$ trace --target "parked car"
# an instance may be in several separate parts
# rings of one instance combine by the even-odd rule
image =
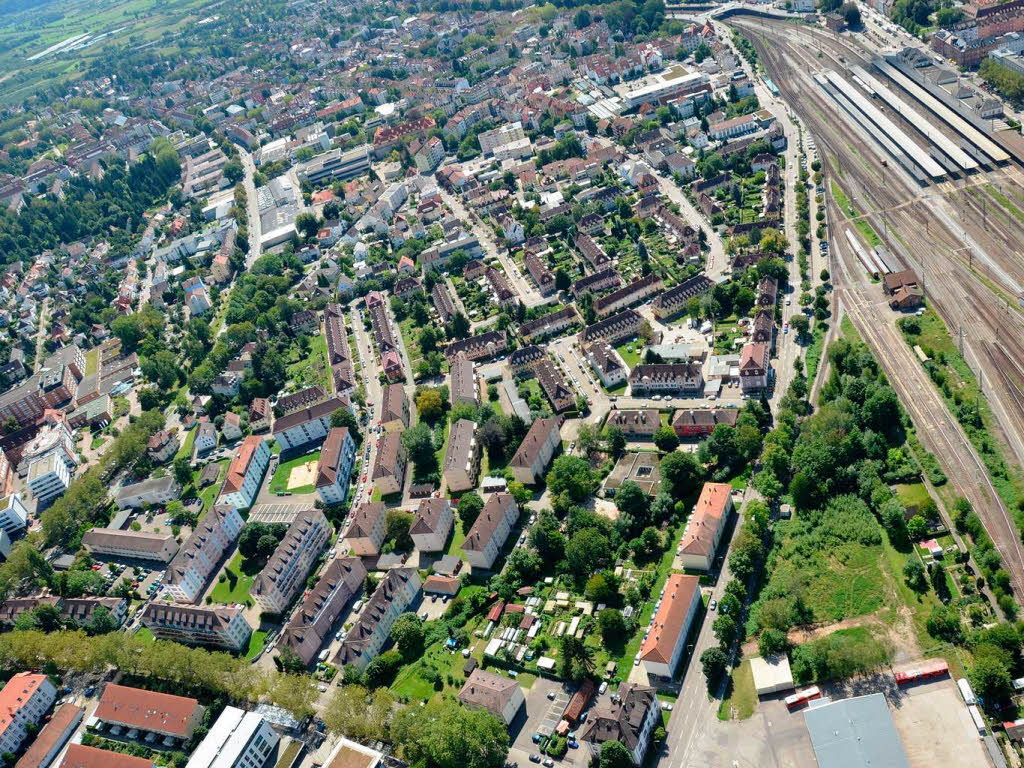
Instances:
[[[715,611],[717,607],[717,601],[713,599],[709,602],[708,606],[708,610],[711,611]]]
[[[530,762],[537,763],[541,763],[541,758],[539,754],[534,753],[529,755],[529,758]]]

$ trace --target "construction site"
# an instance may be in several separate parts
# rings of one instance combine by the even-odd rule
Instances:
[[[987,129],[981,122],[967,119],[923,87],[914,73],[916,50],[884,49],[863,33],[836,34],[822,27],[770,19],[734,17],[728,22],[752,42],[769,77],[821,149],[831,251],[830,263],[840,312],[848,316],[876,354],[913,419],[923,443],[938,456],[957,492],[971,501],[995,543],[1017,594],[1024,594],[1024,554],[1011,514],[992,484],[989,471],[896,324],[899,314],[891,310],[878,281],[887,274],[910,269],[919,276],[925,300],[941,317],[979,383],[997,422],[994,436],[1018,465],[1024,466],[1024,261],[1018,244],[1024,241],[1024,142],[1016,131]]]

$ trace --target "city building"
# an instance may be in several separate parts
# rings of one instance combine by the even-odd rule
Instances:
[[[672,678],[686,644],[686,639],[702,606],[699,577],[674,573],[668,577],[659,607],[653,618],[649,631],[640,648],[640,659],[648,674],[668,679]]]
[[[366,173],[371,168],[371,147],[368,143],[345,151],[339,148],[331,149],[316,156],[296,168],[296,174],[300,182],[308,180],[312,185],[330,180],[346,180]]]
[[[519,517],[519,510],[513,495],[506,493],[495,493],[490,496],[470,529],[462,546],[467,561],[476,568],[490,569],[496,560],[512,529]]]
[[[71,483],[72,476],[66,464],[57,453],[50,453],[40,458],[34,460],[30,463],[27,477],[29,489],[36,498],[40,509],[45,508],[64,493]]]
[[[0,751],[13,754],[17,752],[27,736],[31,725],[33,729],[47,712],[56,699],[57,689],[45,675],[25,671],[14,674],[0,692]]]
[[[157,601],[146,603],[141,619],[142,624],[150,630],[155,638],[173,641],[183,644],[216,648],[239,652],[247,648],[253,630],[243,616],[243,608],[239,606],[195,605],[190,603]]]
[[[334,664],[340,668],[352,663],[362,670],[378,655],[388,639],[392,628],[399,615],[417,606],[422,594],[422,582],[416,568],[394,568],[387,572],[363,607],[353,626],[349,630],[333,660]]]
[[[454,523],[454,514],[452,506],[448,498],[429,497],[420,501],[417,512],[410,529],[410,535],[417,550],[421,552],[439,552],[443,550]]]
[[[190,739],[195,729],[202,724],[205,709],[196,699],[115,684],[108,683],[93,714],[100,736],[108,729],[115,737],[125,731],[142,732],[138,738],[143,739],[150,733],[165,746],[179,746]]]
[[[0,499],[0,527],[10,538],[26,529],[28,514],[27,509],[19,493],[15,492]]]
[[[350,522],[344,538],[345,545],[355,554],[361,556],[373,556],[378,555],[386,534],[386,505],[381,501],[372,502],[368,501],[359,505],[351,516]]]
[[[627,379],[629,369],[613,347],[606,342],[596,342],[586,347],[585,356],[604,386],[609,389],[613,389],[625,383]]]
[[[335,427],[330,430],[322,447],[317,469],[315,485],[318,494],[325,504],[330,505],[341,504],[347,499],[351,472],[356,456],[356,447],[347,427]]]
[[[123,558],[149,560],[166,563],[170,561],[178,550],[178,545],[171,533],[153,533],[94,528],[85,532],[82,537],[82,544],[91,554]]]
[[[735,426],[739,411],[734,408],[720,408],[718,409],[681,410],[675,414],[672,426],[677,435],[681,439],[685,439],[708,436],[719,423],[728,426]]]
[[[610,413],[606,422],[606,428],[619,428],[628,440],[651,440],[661,425],[660,413],[654,409],[645,409],[641,410],[614,410]]]
[[[362,561],[357,557],[337,557],[325,567],[316,584],[292,615],[280,636],[277,646],[288,648],[308,665],[313,663],[325,642],[329,641],[333,626],[353,597],[362,589],[367,573]]]
[[[373,468],[372,481],[375,487],[379,489],[382,495],[388,495],[401,492],[404,481],[406,465],[406,450],[402,442],[400,433],[388,432],[380,439],[375,463]]]
[[[216,570],[221,560],[233,547],[245,523],[235,507],[228,505],[216,505],[198,524],[168,566],[163,577],[163,583],[170,596],[175,600],[194,603],[202,595],[209,579]]]
[[[770,354],[770,344],[765,342],[755,342],[744,345],[742,349],[739,370],[741,387],[744,394],[762,391],[769,388],[771,375]]]
[[[525,704],[525,698],[522,689],[517,681],[503,675],[496,674],[478,667],[473,669],[457,697],[460,703],[467,706],[484,709],[503,721],[506,726],[510,725]]]
[[[188,760],[187,768],[262,768],[276,748],[279,740],[278,734],[260,714],[243,710],[227,705]]]
[[[459,419],[451,428],[443,463],[442,476],[449,491],[458,493],[475,487],[480,455],[479,445],[475,437],[476,423],[466,419]]]
[[[164,505],[181,497],[181,488],[172,475],[165,475],[161,477],[151,477],[135,484],[123,486],[116,495],[115,503],[119,509],[139,509],[148,506]]]
[[[541,418],[534,421],[512,459],[510,465],[515,479],[529,485],[534,485],[543,474],[561,445],[560,429],[561,421],[557,416],[552,418]]]
[[[693,511],[687,521],[678,550],[683,568],[705,571],[711,570],[720,540],[733,507],[732,498],[732,486],[726,483],[705,483]]]
[[[147,445],[147,454],[152,462],[156,464],[162,464],[173,458],[176,454],[180,446],[180,442],[177,436],[177,431],[161,430],[150,436]]]
[[[629,377],[630,388],[633,396],[640,396],[670,392],[687,396],[700,394],[704,386],[703,372],[699,363],[689,363],[663,364],[638,364],[631,370]]]
[[[298,514],[267,564],[254,581],[250,593],[263,612],[275,614],[282,613],[305,583],[306,576],[330,537],[333,529],[330,523],[319,510],[308,510]]]
[[[594,757],[600,757],[600,746],[607,741],[619,741],[625,746],[637,767],[643,764],[653,732],[662,721],[660,704],[657,697],[656,689],[634,683],[622,682],[619,687],[617,697],[608,704],[603,704],[593,707],[585,724],[579,732],[579,741],[586,743]]]

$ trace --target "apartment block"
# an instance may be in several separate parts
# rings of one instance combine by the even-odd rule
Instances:
[[[388,639],[392,628],[399,615],[416,607],[422,595],[422,582],[416,568],[398,568],[388,571],[362,609],[358,618],[346,636],[332,662],[339,668],[351,663],[363,670],[378,655]]]
[[[190,739],[196,727],[202,725],[205,709],[196,699],[110,683],[108,683],[93,714],[98,735],[105,736],[108,729],[113,736],[125,731],[137,731],[139,740],[160,740],[164,746],[178,746]],[[154,735],[147,739],[148,734]]]
[[[542,476],[561,444],[560,431],[561,420],[557,417],[538,419],[534,421],[512,459],[510,463],[515,479],[531,486]]]
[[[13,493],[0,500],[0,528],[9,536],[14,536],[26,528],[28,515],[26,507],[19,493]]]
[[[318,444],[325,439],[331,427],[330,422],[331,415],[340,408],[347,408],[348,404],[340,397],[336,395],[318,403],[275,419],[273,435],[284,450],[300,446]]]
[[[71,483],[72,476],[65,462],[61,460],[57,453],[52,453],[30,462],[27,479],[29,488],[37,499],[39,508],[45,508],[64,493]]]
[[[410,529],[410,535],[417,550],[421,552],[439,552],[443,550],[454,523],[454,513],[450,501],[446,498],[429,497],[420,501],[417,512]]]
[[[236,509],[228,505],[216,505],[200,522],[170,563],[164,575],[163,582],[168,592],[175,601],[194,602],[202,596],[208,581],[215,571],[221,560],[233,547],[241,532],[244,521]]]
[[[251,507],[257,495],[270,460],[271,452],[268,440],[261,436],[251,435],[243,440],[231,461],[220,495],[219,504],[229,505],[237,509],[246,509]]]
[[[170,561],[178,550],[178,545],[171,533],[163,534],[94,528],[87,531],[82,538],[82,545],[95,555],[150,560],[166,563]]]
[[[247,647],[253,630],[244,617],[242,608],[237,606],[203,606],[180,602],[151,601],[146,605],[141,618],[142,624],[149,629],[157,639],[169,640],[183,644],[225,649],[238,653]]]
[[[406,452],[399,433],[389,432],[382,437],[378,444],[378,451],[372,474],[372,480],[375,487],[379,489],[383,496],[400,492],[403,486],[407,459]]]
[[[475,437],[476,423],[466,419],[460,419],[451,428],[443,464],[442,475],[449,491],[460,492],[475,487],[480,455],[479,445]]]
[[[466,537],[462,547],[467,561],[476,568],[491,569],[519,516],[519,510],[513,495],[506,493],[495,493],[490,496]]]
[[[249,712],[227,705],[191,756],[185,768],[261,768],[275,751],[280,737],[265,718],[256,712]]]
[[[293,614],[282,632],[278,645],[289,648],[308,665],[313,663],[325,642],[329,641],[334,624],[353,597],[362,589],[367,573],[362,561],[357,557],[337,557],[326,566],[315,586]]]
[[[254,581],[250,592],[263,612],[278,614],[284,611],[301,588],[310,569],[329,539],[333,529],[330,523],[319,510],[307,510],[298,515],[264,568]]]
[[[380,553],[380,549],[386,533],[386,506],[382,501],[375,502],[365,502],[359,505],[352,515],[344,539],[344,543],[351,551],[360,556],[374,556]]]

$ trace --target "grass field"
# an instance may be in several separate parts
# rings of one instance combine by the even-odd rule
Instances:
[[[203,504],[201,516],[206,514],[212,507],[217,497],[225,476],[226,468],[230,462],[230,459],[224,459],[216,463],[219,465],[219,473],[217,482],[205,488],[199,493],[199,497]]]
[[[266,644],[266,638],[268,634],[268,630],[255,630],[250,637],[250,641],[245,656],[245,660],[252,660],[262,652]]]
[[[319,462],[320,450],[309,453],[279,464],[270,482],[269,489],[271,493],[287,491],[298,494],[309,493],[315,491],[315,485],[311,484],[292,488],[288,487],[289,478],[293,469],[311,462]]]
[[[196,433],[198,429],[197,425],[187,433],[174,459],[183,458],[191,458],[193,450]]]
[[[299,389],[318,385],[323,386],[327,392],[331,390],[331,377],[328,373],[329,369],[327,353],[326,338],[324,334],[311,337],[310,353],[304,357],[297,358],[287,366],[287,373],[290,381],[294,383]]]
[[[97,373],[99,368],[99,355],[100,351],[97,346],[85,354],[85,360],[86,366],[85,375],[89,375]]]
[[[437,694],[453,694],[458,692],[465,681],[462,671],[465,661],[460,653],[453,653],[445,650],[443,643],[437,643],[427,648],[420,660],[401,668],[390,689],[396,697],[412,702],[428,700]],[[438,673],[443,684],[441,692],[436,690],[433,683],[423,677],[422,673],[431,669]],[[448,679],[450,675],[454,684],[449,684]]]
[[[638,340],[634,340],[625,342],[615,348],[630,370],[641,362],[639,351],[642,349],[642,343]]]
[[[155,638],[151,630],[143,626],[138,629],[134,634],[135,638],[146,643],[154,643]]]
[[[737,719],[742,720],[752,716],[758,702],[758,698],[753,679],[750,660],[746,659],[734,670],[730,680],[725,698],[721,702],[718,712],[718,719],[723,720]]]
[[[256,575],[262,567],[256,560],[248,560],[244,561],[240,553],[236,553],[224,570],[226,577],[225,581],[218,580],[210,596],[213,602],[223,604],[237,603],[251,605],[253,601],[248,594]]]

